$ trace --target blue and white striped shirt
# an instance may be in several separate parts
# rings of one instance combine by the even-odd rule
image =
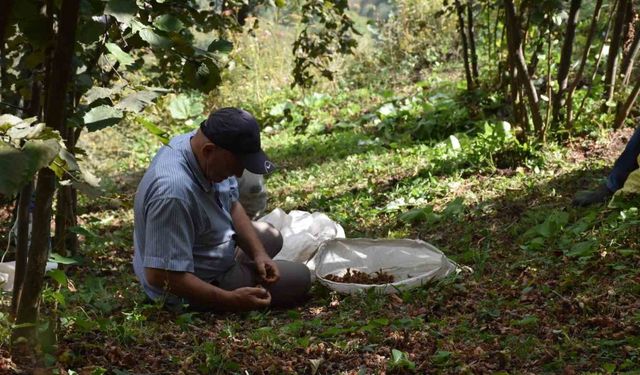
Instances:
[[[147,295],[154,300],[163,297],[170,303],[177,303],[179,299],[149,285],[144,277],[144,268],[154,268],[175,271],[191,272],[206,282],[212,282],[235,264],[235,232],[230,214],[232,205],[239,197],[237,181],[235,177],[231,177],[219,183],[211,183],[206,179],[199,166],[190,145],[190,140],[195,132],[174,137],[167,146],[163,146],[154,158],[139,185],[136,193],[134,205],[134,270]]]

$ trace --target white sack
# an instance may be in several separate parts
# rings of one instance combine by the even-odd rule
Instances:
[[[273,258],[304,263],[313,271],[314,265],[313,258],[316,250],[323,241],[336,238],[345,238],[345,232],[341,225],[333,221],[326,215],[322,213],[311,213],[303,211],[293,210],[288,214],[281,209],[277,208],[270,213],[259,220],[270,224],[280,231],[283,237],[283,249]]]
[[[15,260],[10,262],[4,262],[0,263],[0,287],[4,290],[9,292],[13,290],[15,273]],[[58,268],[58,263],[54,262],[47,262],[45,267],[46,271]]]
[[[432,280],[443,278],[458,269],[457,265],[446,257],[443,253],[432,245],[420,240],[396,239],[335,239],[321,243],[315,258],[315,274],[318,280],[331,289],[343,293],[351,294],[372,288],[381,293],[391,293],[401,290],[420,286]],[[326,279],[327,275],[343,276],[347,272],[347,268],[370,274],[380,271],[393,275],[395,282],[390,284],[372,285],[334,282]]]

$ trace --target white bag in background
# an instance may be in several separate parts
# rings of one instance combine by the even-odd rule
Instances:
[[[303,211],[293,210],[288,214],[278,207],[270,213],[258,220],[272,225],[281,232],[283,239],[283,249],[273,258],[278,259],[304,263],[313,271],[315,265],[313,259],[316,250],[323,241],[336,238],[345,238],[345,232],[341,225],[331,220],[327,215],[318,212],[312,213]]]
[[[418,287],[432,280],[444,278],[452,272],[456,272],[460,269],[455,263],[447,258],[442,252],[432,245],[420,240],[396,239],[334,239],[321,244],[317,251],[315,273],[318,280],[331,289],[343,293],[351,294],[372,288],[381,293],[393,293],[399,290]],[[394,276],[394,283],[376,285],[334,282],[324,278],[329,275],[343,276],[348,270],[355,270],[369,274],[381,271]]]
[[[242,176],[238,179],[239,199],[248,216],[253,219],[260,216],[266,208],[267,204],[267,191],[264,182],[263,176],[244,170]]]

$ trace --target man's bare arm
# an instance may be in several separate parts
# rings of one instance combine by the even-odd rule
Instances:
[[[231,207],[231,214],[234,226],[238,237],[237,242],[241,249],[246,253],[248,257],[254,260],[258,274],[265,282],[270,284],[278,281],[280,277],[280,273],[276,263],[271,258],[267,253],[251,221],[240,203],[236,200]]]

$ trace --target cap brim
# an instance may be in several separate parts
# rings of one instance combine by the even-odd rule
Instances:
[[[248,154],[241,154],[237,156],[242,160],[245,169],[253,173],[262,175],[270,173],[275,171],[276,167],[267,157],[265,153],[261,149],[259,152]]]

